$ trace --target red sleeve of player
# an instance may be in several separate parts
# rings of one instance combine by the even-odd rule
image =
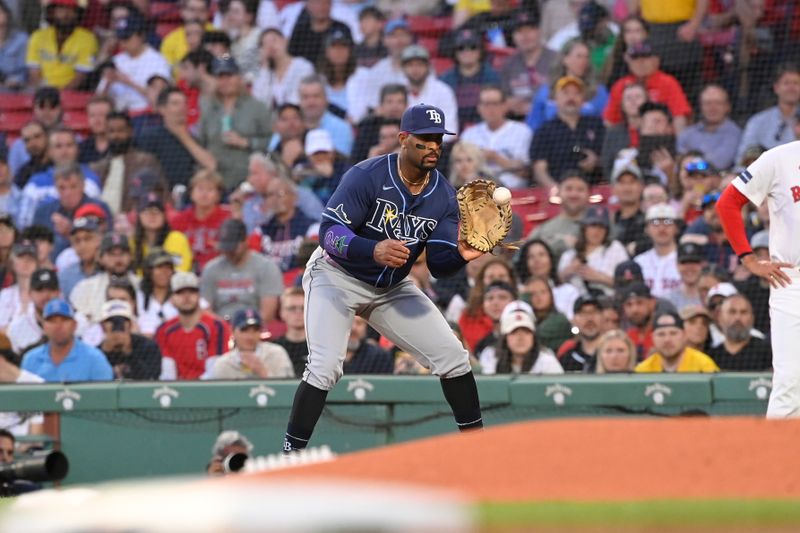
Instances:
[[[716,207],[717,212],[720,218],[721,224],[734,252],[739,256],[752,252],[752,250],[745,231],[744,221],[742,215],[742,207],[749,202],[748,198],[732,185],[728,185],[721,195]]]

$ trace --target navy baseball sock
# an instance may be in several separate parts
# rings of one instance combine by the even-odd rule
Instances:
[[[471,372],[455,378],[441,379],[440,380],[444,395],[451,408],[460,431],[479,429],[483,427],[479,398],[476,382],[473,373]]]
[[[316,424],[324,407],[328,391],[322,390],[310,385],[303,380],[296,391],[284,441],[283,451],[287,453],[292,451],[304,449],[308,444]]]

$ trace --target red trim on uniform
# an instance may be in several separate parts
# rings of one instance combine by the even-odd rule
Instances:
[[[749,199],[731,184],[725,188],[716,205],[716,209],[719,216],[721,224],[728,239],[735,253],[739,256],[752,252],[752,250],[745,231],[744,221],[742,215],[742,207],[749,203]]]

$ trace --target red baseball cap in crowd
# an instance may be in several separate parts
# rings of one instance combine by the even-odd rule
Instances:
[[[88,203],[81,206],[76,210],[72,219],[76,219],[84,217],[96,217],[102,220],[106,220],[106,214],[100,205],[92,203]]]

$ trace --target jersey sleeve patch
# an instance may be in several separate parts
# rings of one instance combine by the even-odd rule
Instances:
[[[737,177],[745,184],[749,183],[752,179],[753,177],[751,173],[747,170],[746,169],[740,173]]]

